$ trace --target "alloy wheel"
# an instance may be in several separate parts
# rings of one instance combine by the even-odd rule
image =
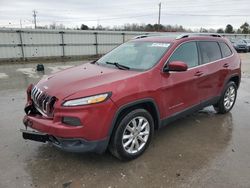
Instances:
[[[150,132],[150,127],[149,122],[145,117],[139,116],[134,118],[126,125],[126,127],[123,132],[122,143],[123,147],[127,153],[132,154],[134,154],[142,150],[148,140]]]
[[[233,105],[235,100],[236,96],[235,88],[232,86],[230,86],[225,93],[224,98],[224,105],[225,109],[229,110]]]

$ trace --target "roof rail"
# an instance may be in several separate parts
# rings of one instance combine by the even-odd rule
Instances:
[[[157,33],[144,33],[144,34],[136,36],[133,38],[131,39],[138,39],[150,37],[163,36],[164,36],[164,35]]]
[[[149,35],[145,35],[147,34],[143,35],[139,35],[134,37],[133,39],[137,39],[149,37]]]
[[[182,34],[176,37],[177,41],[179,39],[190,37],[200,36],[204,36],[219,37],[223,37],[219,34],[215,33],[185,33],[187,34]]]

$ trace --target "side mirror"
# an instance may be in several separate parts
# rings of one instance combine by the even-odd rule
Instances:
[[[181,61],[173,61],[169,63],[168,64],[165,68],[164,66],[164,72],[173,71],[179,72],[186,71],[188,68],[187,64]]]

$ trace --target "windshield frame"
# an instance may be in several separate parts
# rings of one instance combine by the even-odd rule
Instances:
[[[173,43],[173,42],[154,41],[145,41],[143,40],[141,41],[132,40],[121,44],[117,46],[107,53],[105,54],[97,60],[95,62],[96,65],[103,66],[105,67],[118,69],[117,67],[104,63],[100,63],[98,62],[101,58],[110,53],[121,46],[127,43],[133,42],[144,43],[158,43],[169,44],[169,45],[163,53],[154,64],[154,65],[146,69],[145,67],[145,69],[129,67],[129,69],[123,69],[126,71],[133,71],[144,72],[152,69],[156,66],[158,65],[161,60],[166,54],[171,47],[172,47]],[[126,66],[128,65],[123,65],[125,66]],[[124,64],[120,64],[122,65]]]

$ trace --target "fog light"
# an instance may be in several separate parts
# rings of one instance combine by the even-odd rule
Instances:
[[[67,124],[65,125],[76,126],[80,126],[81,124],[81,122],[79,118],[73,117],[62,117],[62,123]]]

